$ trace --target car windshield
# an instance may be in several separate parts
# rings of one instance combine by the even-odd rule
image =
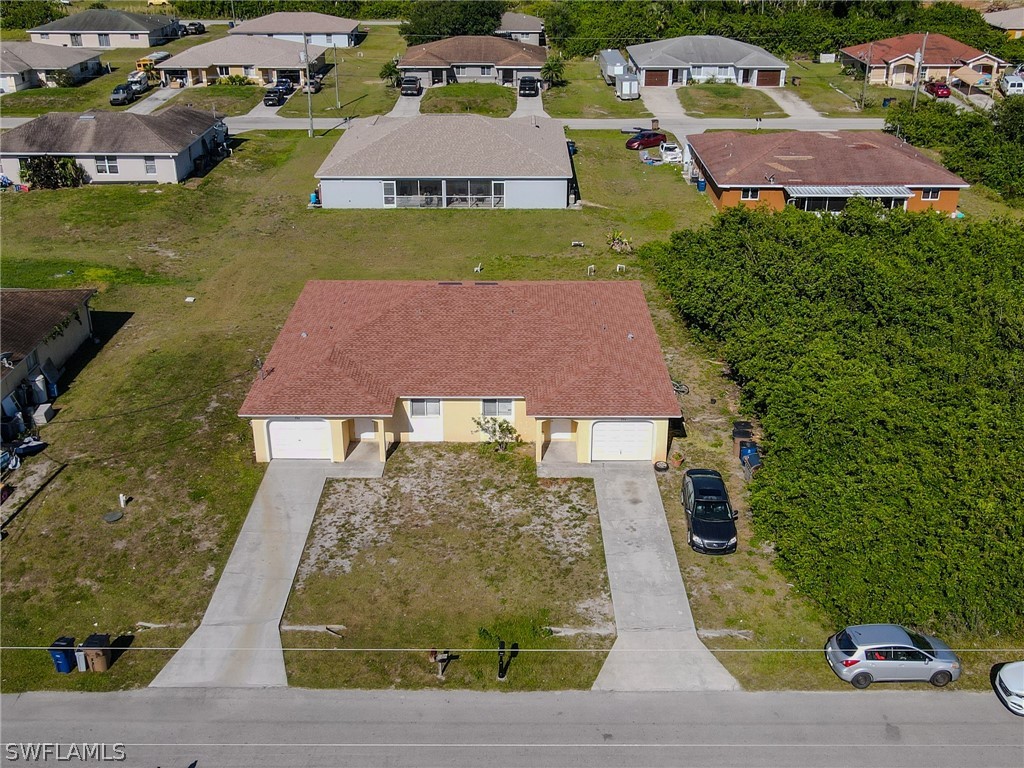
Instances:
[[[922,636],[913,632],[907,632],[908,635],[913,645],[918,649],[931,654],[936,651],[928,640]]]
[[[695,515],[698,519],[715,522],[731,520],[731,511],[727,502],[697,502],[695,506]]]
[[[857,646],[850,634],[845,629],[836,636],[836,644],[846,655],[851,656],[857,651]]]

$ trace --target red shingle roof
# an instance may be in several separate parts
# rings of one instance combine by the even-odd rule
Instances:
[[[420,66],[429,67],[448,66],[462,64],[491,64],[497,66],[508,66],[543,67],[547,57],[547,51],[543,47],[502,38],[490,36],[459,36],[410,47],[398,63],[399,68],[406,68]]]
[[[681,414],[639,282],[568,282],[446,283],[399,281],[311,281],[306,284],[267,359],[263,370],[273,371],[255,382],[239,412],[244,417],[283,415],[330,416],[389,416],[399,397],[525,397],[528,415],[547,417],[675,417]]]
[[[719,187],[745,186],[754,187],[793,185],[865,185],[944,186],[968,187],[967,182],[893,136],[880,132],[797,132],[752,134],[724,131],[687,136],[687,140],[704,169]]]
[[[941,66],[953,64],[963,64],[985,54],[983,52],[941,34],[929,33],[926,46],[924,43],[925,34],[914,33],[840,49],[846,54],[861,61],[866,61],[870,49],[872,66],[881,65],[907,55],[912,58],[924,45],[924,66]]]

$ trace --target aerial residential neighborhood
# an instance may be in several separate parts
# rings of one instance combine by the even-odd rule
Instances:
[[[0,553],[0,686],[6,762],[88,756],[141,765],[642,765],[685,754],[692,764],[1020,766],[1024,709],[1024,443],[1020,442],[1024,225],[1024,47],[1019,2],[596,3],[154,0],[43,0],[0,7]]]

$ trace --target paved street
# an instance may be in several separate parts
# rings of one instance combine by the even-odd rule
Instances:
[[[4,742],[126,743],[127,764],[136,768],[184,768],[195,759],[199,768],[277,768],[477,766],[548,766],[590,768],[609,766],[705,766],[747,768],[1020,768],[1024,763],[1024,724],[1004,710],[993,695],[923,690],[881,690],[826,693],[601,693],[489,694],[458,692],[336,692],[287,689],[149,690],[110,694],[29,694],[2,697]]]

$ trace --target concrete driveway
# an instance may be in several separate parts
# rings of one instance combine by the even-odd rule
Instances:
[[[423,95],[427,92],[425,88],[419,96],[400,96],[394,107],[388,114],[389,117],[414,117],[420,114],[420,108]]]
[[[338,464],[323,461],[275,460],[270,463],[200,626],[151,683],[151,687],[266,687],[287,685],[279,626],[326,478],[333,477],[381,477],[384,466],[369,448],[363,453],[354,452],[348,461]]]
[[[548,477],[585,476],[594,479],[617,633],[616,640],[593,686],[594,690],[621,691],[702,691],[739,689],[739,685],[698,638],[653,468],[649,462],[610,462],[581,465],[541,462],[537,474]]]
[[[678,99],[677,88],[673,87],[655,87],[641,87],[640,95],[645,108],[655,116],[662,121],[669,120],[681,120],[687,117],[686,113]],[[638,118],[638,125],[644,125],[650,127],[649,118]]]
[[[515,118],[532,116],[543,117],[548,116],[544,109],[542,98],[540,94],[533,97],[525,97],[518,94],[518,89],[516,89],[517,95],[517,106],[511,116]]]
[[[789,116],[795,118],[817,118],[822,117],[810,104],[798,96],[795,92],[782,88],[761,88],[756,89],[770,98]],[[765,127],[774,127],[770,125]]]
[[[183,93],[185,89],[172,89],[168,87],[157,87],[151,91],[149,95],[129,107],[126,111],[135,114],[151,114],[168,101],[179,94]]]

